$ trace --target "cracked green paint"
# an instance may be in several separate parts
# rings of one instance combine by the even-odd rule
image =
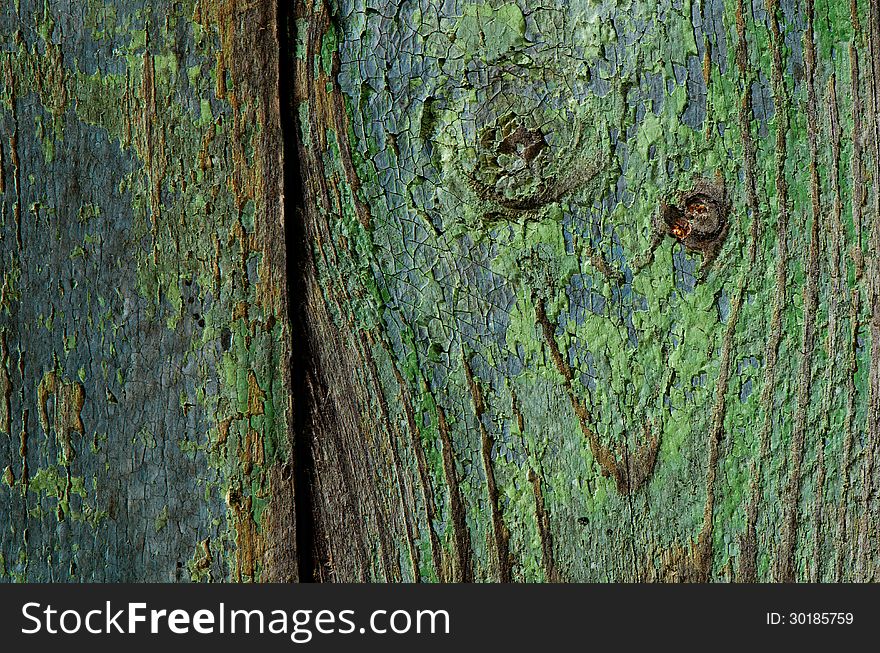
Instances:
[[[403,472],[438,504],[434,524],[418,519],[417,569],[401,569],[403,579],[443,576],[431,563],[431,531],[440,539],[444,565],[454,553],[450,486],[440,453],[438,406],[447,414],[475,579],[498,578],[490,543],[493,532],[477,426],[461,358],[466,356],[485,395],[482,422],[493,438],[491,457],[516,580],[548,578],[527,470],[537,470],[543,480],[555,566],[566,580],[674,579],[684,569],[717,581],[737,578],[754,474],[759,473],[757,578],[773,579],[785,507],[777,501],[789,482],[800,363],[811,210],[804,46],[805,7],[787,2],[775,9],[784,43],[773,43],[766,7],[744,3],[747,68],[741,72],[736,59],[738,3],[575,3],[528,8],[521,4],[460,2],[441,8],[403,3],[379,16],[352,0],[314,11],[316,27],[326,11],[334,16],[332,39],[338,42],[339,73],[333,91],[342,95],[349,127],[347,154],[332,126],[323,140],[321,175],[338,189],[343,202],[315,200],[334,242],[316,245],[315,258],[326,302],[340,329],[354,323],[389,347],[372,349],[390,410],[389,423],[409,430],[398,396],[410,394],[430,478],[425,488],[412,460]],[[853,543],[860,523],[876,517],[876,506],[858,498],[867,488],[855,470],[870,464],[870,310],[863,301],[877,288],[863,276],[856,279],[859,251],[868,245],[872,215],[852,223],[852,190],[841,182],[843,296],[837,309],[838,350],[827,351],[831,293],[827,268],[833,236],[822,227],[816,322],[815,350],[798,505],[800,532],[792,544],[798,579],[870,578],[872,554]],[[575,124],[595,129],[575,145],[601,164],[591,179],[534,208],[505,210],[501,201],[474,191],[480,163],[480,129],[523,106],[537,106],[519,116],[526,129],[543,128],[550,155],[571,162],[573,154],[552,139]],[[848,43],[859,53],[865,83],[868,3],[856,3],[862,31],[852,28],[849,3],[829,1],[814,5],[819,189],[823,222],[833,205],[829,86],[833,74],[840,121],[840,178],[849,179],[853,123]],[[732,228],[717,262],[703,283],[695,283],[701,260],[667,237],[650,266],[634,274],[630,268],[652,243],[651,221],[659,205],[691,187],[696,177],[721,178],[733,201]],[[589,408],[600,442],[639,445],[642,419],[653,423],[660,437],[657,461],[644,488],[622,498],[601,471],[574,415],[550,347],[537,325],[536,302],[544,303],[558,349],[574,373],[571,392]],[[779,238],[790,247],[775,386],[771,393],[770,457],[755,472],[766,406],[761,399]],[[753,104],[762,86],[772,96],[772,48],[781,49],[788,107],[755,107],[747,119],[755,148],[756,213],[747,211],[740,113],[744,93]],[[780,110],[787,110],[789,155],[783,165],[792,222],[788,235],[776,232],[775,138]],[[846,346],[856,349],[852,459],[843,462],[845,393],[832,392],[822,429],[824,387],[845,382]],[[528,185],[494,189],[514,198],[571,166],[538,161]],[[370,225],[359,220],[344,157],[354,163]],[[717,465],[707,486],[713,414],[723,407]],[[726,338],[731,353],[728,391],[719,405],[715,393]],[[861,291],[856,342],[846,343],[851,289]],[[326,37],[313,69],[317,89],[328,81]],[[597,255],[629,278],[622,284],[606,277],[592,262]],[[748,278],[736,325],[730,325],[730,305],[741,279]],[[756,267],[746,265],[752,223],[759,220]],[[299,108],[301,133],[323,126],[321,117]],[[556,104],[552,90],[560,77],[575,101]],[[497,157],[514,181],[517,152]],[[710,538],[708,564],[695,555],[702,534]],[[815,498],[822,440],[824,485]],[[848,483],[843,522],[837,520],[837,505]],[[511,404],[518,402],[525,427],[521,433]],[[703,515],[710,492],[713,504],[708,529]],[[386,574],[376,565],[363,572],[378,580]],[[869,185],[871,152],[862,153]],[[841,570],[833,562],[841,546],[844,563]],[[309,150],[322,147],[312,138],[302,143]]]
[[[0,59],[0,115],[3,155],[2,265],[4,321],[16,366],[12,384],[15,434],[24,422],[27,457],[20,456],[18,437],[6,440],[0,456],[30,492],[3,495],[0,542],[9,575],[20,579],[175,580],[198,542],[211,542],[205,578],[257,580],[266,573],[259,555],[244,562],[237,556],[236,520],[222,503],[228,485],[243,485],[246,494],[267,495],[269,467],[286,459],[286,398],[279,380],[285,321],[264,327],[279,309],[257,297],[261,243],[255,243],[256,185],[263,183],[256,165],[245,175],[262,127],[257,120],[239,118],[258,108],[259,99],[218,97],[216,70],[221,49],[232,45],[226,11],[248,13],[248,3],[122,3],[91,0],[68,16],[62,2],[25,2],[0,12],[6,40]],[[44,371],[60,365],[72,368],[85,392],[82,433],[74,434],[73,456],[57,469],[55,446],[39,440],[37,386]],[[37,262],[40,243],[30,226],[43,230],[42,247],[58,247],[64,258],[51,273],[53,294],[43,307],[35,305],[47,345],[34,347],[23,329],[30,302],[16,288],[18,262],[27,256],[31,284],[49,269]],[[237,388],[223,382],[223,335],[234,328],[234,354],[227,364],[255,374],[266,394],[266,411],[260,420],[238,413]],[[50,480],[68,473],[82,508],[72,507],[74,520],[81,514],[91,535],[71,526],[58,537],[50,535],[56,518],[52,496],[68,514],[69,493]],[[237,458],[246,430],[241,421],[268,443],[266,454],[244,474]],[[103,541],[110,526],[123,534],[115,550],[92,551],[85,543]],[[126,546],[143,539],[154,560],[139,563]],[[235,423],[225,443],[217,444],[214,425],[229,416]],[[67,143],[82,149],[88,167],[79,169]],[[133,483],[119,484],[118,469],[128,467]],[[34,174],[37,155],[52,175]],[[58,195],[52,179],[75,185]],[[88,153],[97,141],[113,156]],[[94,174],[104,188],[90,186],[89,175]],[[78,552],[62,544],[79,542]],[[20,478],[26,463],[30,479]],[[147,483],[139,470],[156,479]],[[166,492],[177,493],[166,505]]]

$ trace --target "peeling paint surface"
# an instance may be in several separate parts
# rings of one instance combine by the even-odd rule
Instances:
[[[274,236],[280,224],[277,82],[271,75],[278,43],[258,40],[249,26],[274,21],[274,7],[250,2],[81,2],[26,0],[0,8],[0,179],[0,278],[4,279],[0,315],[0,457],[6,480],[0,493],[0,580],[101,581],[257,580],[271,577],[266,516],[272,512],[270,475],[288,458],[285,300],[283,243]],[[256,52],[251,64],[241,63],[244,47]],[[230,491],[240,498],[231,511],[225,498]]]
[[[866,0],[575,0],[537,5],[520,0],[320,0],[280,6],[265,0],[116,1],[21,0],[0,8],[0,536],[0,580],[295,580],[300,572],[321,581],[877,581],[880,416],[880,6]]]
[[[878,149],[874,42],[878,7],[866,2],[622,1],[534,3],[340,0],[297,9],[298,119],[317,290],[308,301],[328,314],[313,333],[348,352],[324,357],[329,385],[337,358],[372,361],[348,384],[366,410],[383,418],[339,436],[350,450],[360,429],[370,434],[360,449],[380,471],[371,486],[388,512],[352,532],[333,514],[333,502],[315,507],[327,579],[484,580],[876,580],[878,400]],[[680,205],[681,221],[657,230],[657,218],[701,183],[724,189],[724,199]],[[360,473],[355,463],[340,472],[329,462],[316,472],[325,491],[358,493],[344,475]],[[720,234],[711,212],[724,205],[724,232],[715,245],[696,246],[692,228]],[[378,556],[340,559],[360,541],[384,543]],[[332,443],[315,442],[314,459],[339,462]],[[362,337],[330,337],[332,328],[361,331]]]

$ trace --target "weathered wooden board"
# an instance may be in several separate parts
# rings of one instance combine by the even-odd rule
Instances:
[[[878,559],[877,448],[880,425],[880,9],[872,2],[764,0],[507,2],[319,0],[276,7],[270,0],[79,2],[19,0],[0,11],[0,462],[0,577],[15,580],[552,580],[875,580]]]
[[[314,551],[318,578],[418,580],[873,580],[878,569],[877,448],[880,425],[880,273],[880,160],[878,156],[880,12],[875,2],[754,0],[509,2],[341,0],[296,3],[294,53],[305,227],[310,249],[303,310],[311,352]]]
[[[278,25],[274,1],[15,0],[0,7],[0,448],[0,579],[43,581],[132,581],[288,579],[296,576],[289,410],[287,289],[281,190],[283,167],[278,87]]]

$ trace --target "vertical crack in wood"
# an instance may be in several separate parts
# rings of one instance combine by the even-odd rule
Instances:
[[[315,581],[317,564],[314,515],[313,464],[310,429],[311,411],[309,371],[312,359],[309,339],[305,330],[306,294],[305,289],[307,260],[310,255],[306,235],[305,191],[301,171],[295,105],[297,79],[292,77],[297,68],[294,61],[294,43],[305,36],[298,33],[301,28],[295,19],[298,14],[299,2],[277,2],[277,19],[280,60],[284,65],[279,72],[279,100],[282,111],[281,127],[285,153],[283,171],[283,207],[289,295],[287,303],[291,342],[289,364],[291,404],[292,476],[294,495],[296,569],[298,582],[311,582]]]
[[[643,427],[643,438],[634,455],[629,455],[625,442],[615,448],[622,451],[621,461],[615,451],[601,443],[597,434],[591,425],[593,421],[591,413],[575,394],[572,384],[574,376],[571,368],[563,357],[555,338],[553,326],[547,316],[543,298],[536,302],[535,310],[537,322],[558,372],[563,376],[565,390],[593,456],[605,475],[613,478],[619,494],[626,495],[639,489],[650,477],[655,465],[660,443],[659,437],[652,431],[651,424],[645,420]]]

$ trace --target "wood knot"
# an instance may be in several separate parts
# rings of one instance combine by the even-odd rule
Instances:
[[[466,74],[467,94],[452,86],[445,102],[447,110],[441,114],[429,113],[422,126],[423,134],[436,134],[436,142],[446,149],[440,159],[449,163],[471,191],[474,214],[486,221],[527,219],[582,188],[601,171],[611,152],[609,125],[609,99],[594,94],[589,75],[580,75],[577,68],[564,66],[556,59],[538,62],[530,54],[527,58],[510,54],[485,65],[476,63]]]
[[[508,113],[481,130],[478,135],[477,158],[469,176],[470,185],[478,197],[495,205],[501,210],[502,218],[505,211],[534,211],[557,201],[580,183],[580,167],[565,164],[565,160],[571,153],[568,149],[551,146],[551,139],[542,127],[533,123],[533,117]],[[571,135],[571,141],[575,143],[576,137]]]
[[[539,127],[532,129],[528,128],[512,114],[508,114],[499,124],[485,129],[481,135],[481,143],[487,152],[495,152],[494,160],[486,164],[503,168],[503,164],[499,161],[499,155],[512,155],[513,159],[519,158],[526,164],[531,163],[548,145],[543,130]]]
[[[729,220],[730,205],[723,183],[698,179],[691,190],[682,193],[671,203],[661,203],[659,230],[680,241],[686,249],[703,253],[704,259],[711,260],[716,257],[729,231]]]

